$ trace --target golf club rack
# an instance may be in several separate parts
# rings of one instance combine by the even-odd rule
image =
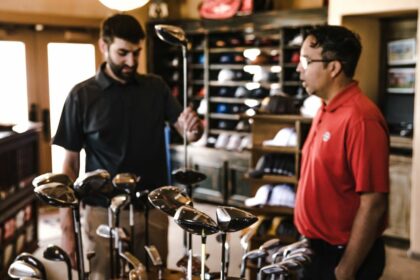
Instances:
[[[80,204],[85,203],[109,209],[109,225],[101,224],[96,231],[97,235],[110,240],[110,267],[112,279],[195,279],[199,275],[201,280],[208,279],[246,279],[246,269],[251,268],[258,273],[257,279],[298,279],[303,275],[305,267],[310,263],[313,252],[310,248],[308,240],[304,239],[285,246],[281,239],[270,239],[254,250],[248,250],[251,238],[258,233],[258,229],[264,220],[242,209],[226,206],[217,206],[216,211],[216,221],[205,213],[195,208],[191,197],[181,188],[173,186],[162,186],[150,192],[140,191],[135,188],[140,178],[130,173],[121,173],[112,178],[107,171],[99,169],[82,175],[73,182],[66,174],[46,173],[35,178],[32,183],[36,197],[43,202],[54,207],[72,209],[75,234],[78,279],[89,279],[89,273],[85,270],[80,221]],[[149,264],[143,265],[132,253],[134,243],[132,239],[134,222],[133,215],[132,199],[146,194],[150,204],[172,218],[187,234],[186,265],[183,269],[184,275],[178,274],[178,278],[165,278],[164,265],[157,248],[146,240],[145,252],[155,269],[151,272]],[[47,279],[47,273],[42,262],[29,253],[20,253],[11,264],[8,271],[9,277],[23,279]],[[242,257],[239,277],[228,277],[229,259],[229,250],[228,233],[243,231],[240,242],[244,252]],[[206,236],[217,233],[221,246],[221,258],[220,271],[210,272],[205,267],[206,257]],[[66,252],[56,245],[50,245],[43,251],[43,257],[47,260],[64,262],[67,267],[67,279],[72,279],[70,259]],[[179,170],[172,172],[176,182],[194,186],[206,176],[190,169],[187,175],[180,176]],[[119,211],[128,204],[130,205],[130,232],[119,226]],[[191,235],[199,235],[201,239],[201,259],[193,261]],[[87,252],[87,260],[99,257],[93,252]]]

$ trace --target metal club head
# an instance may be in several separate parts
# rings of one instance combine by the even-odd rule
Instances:
[[[218,232],[219,230],[217,225],[215,221],[205,213],[191,207],[187,206],[181,206],[176,212],[174,218],[175,223],[177,224],[186,231],[198,235],[210,235]]]
[[[225,207],[219,206],[216,211],[217,222],[220,230],[224,232],[235,232],[243,229],[248,227],[257,221],[258,219],[256,216],[246,211],[233,207]]]
[[[181,191],[178,187],[170,186],[164,186],[150,192],[148,196],[149,202],[156,208],[160,210],[170,216],[173,217],[178,209],[183,206],[189,205],[193,204],[191,198]]]
[[[177,46],[182,46],[186,47],[186,46],[188,42],[184,31],[180,27],[171,25],[159,24],[155,26],[155,31],[158,37],[163,41],[172,45]]]
[[[135,189],[137,184],[140,180],[140,177],[132,173],[119,173],[112,179],[112,183],[114,187],[120,190],[122,190],[129,194],[133,196],[135,193]]]
[[[107,238],[108,240],[111,236],[110,233],[112,232],[112,238],[116,238],[116,233],[118,233],[118,238],[123,241],[129,241],[130,238],[124,229],[124,228],[119,227],[117,228],[112,228],[112,231],[111,230],[109,226],[104,224],[102,224],[97,227],[96,232],[97,235],[103,238]]]
[[[259,248],[260,250],[264,250],[266,251],[274,249],[280,246],[281,246],[282,243],[280,239],[276,238],[273,238],[263,243]]]
[[[67,253],[61,248],[59,246],[50,244],[50,246],[49,244],[45,250],[44,249],[43,256],[44,258],[51,261],[62,261],[66,263],[67,264],[71,264],[70,259]]]
[[[175,170],[171,173],[175,181],[181,184],[186,186],[189,185],[194,185],[199,183],[205,180],[208,177],[204,174],[190,169],[181,168],[176,170]]]
[[[72,187],[73,183],[73,182],[69,177],[68,175],[61,173],[47,173],[40,175],[33,179],[32,183],[33,187],[37,187],[44,184],[52,182],[58,183],[62,183],[62,184],[67,186]]]
[[[110,207],[113,213],[115,213],[127,205],[130,201],[130,197],[126,194],[120,194],[113,197],[112,196]]]
[[[264,258],[267,256],[267,252],[262,250],[257,249],[248,252],[243,255],[242,257],[240,273],[241,280],[244,276],[245,277],[246,266],[247,260],[253,260],[257,259]]]
[[[280,264],[270,264],[272,265],[268,265],[261,268],[259,272],[260,276],[259,280],[260,279],[264,279],[263,276],[264,275],[287,275],[288,273],[288,269]]]
[[[105,195],[112,193],[113,187],[109,182],[111,176],[106,170],[98,169],[92,172],[88,172],[78,177],[74,183],[74,189],[82,198],[88,194],[94,194],[101,193]]]
[[[40,270],[36,267],[31,264],[25,262],[21,260],[17,260],[19,261],[14,261],[10,266],[8,270],[8,275],[13,278],[29,278],[42,279],[42,274]]]
[[[79,201],[77,198],[73,189],[60,183],[46,183],[35,188],[34,191],[37,197],[42,201],[52,206],[57,207],[76,207],[79,205]]]
[[[40,270],[42,277],[40,278],[45,279],[47,278],[46,270],[42,262],[31,254],[26,252],[23,252],[16,257],[15,260],[16,261],[20,260],[32,265]]]

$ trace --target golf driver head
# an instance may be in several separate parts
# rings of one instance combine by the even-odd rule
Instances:
[[[256,216],[246,211],[233,207],[218,206],[216,212],[217,222],[220,230],[224,232],[235,232],[247,228],[258,220]]]
[[[133,198],[137,184],[140,180],[140,177],[132,173],[119,173],[112,179],[112,183],[115,188],[122,190],[131,195],[132,197]]]
[[[21,260],[17,260],[12,263],[9,267],[8,271],[8,275],[13,278],[29,278],[42,279],[42,273],[38,268],[31,264]]]
[[[41,175],[40,175],[33,179],[32,183],[33,187],[37,187],[44,184],[52,182],[58,183],[62,183],[62,184],[67,186],[72,187],[73,183],[73,181],[66,174],[60,173],[46,173]]]
[[[67,253],[61,248],[59,246],[50,244],[50,246],[49,244],[45,250],[44,249],[43,256],[44,258],[51,261],[61,261],[65,262],[68,266],[72,266],[71,265],[70,259]]]
[[[197,235],[201,235],[203,234],[207,236],[218,232],[219,230],[217,224],[213,219],[203,212],[188,206],[181,206],[176,212],[174,218],[175,223],[177,224],[186,231]]]
[[[79,205],[79,201],[77,198],[73,189],[60,183],[46,183],[35,188],[34,191],[37,197],[42,201],[52,206],[57,207],[76,207]]]
[[[181,191],[178,187],[170,186],[164,186],[150,192],[148,196],[149,202],[156,208],[160,210],[173,218],[178,209],[183,206],[191,205],[192,203],[191,198]]]
[[[74,188],[81,198],[82,198],[89,194],[96,194],[100,193],[106,195],[112,194],[114,188],[110,182],[110,174],[105,170],[101,169],[97,169],[97,170],[86,173],[78,177],[74,183]]]
[[[159,24],[155,26],[155,31],[159,39],[160,39],[165,42],[175,46],[182,46],[186,47],[188,42],[184,31],[180,27],[171,25]]]
[[[205,180],[208,177],[204,174],[190,169],[180,168],[181,169],[174,170],[172,173],[173,179],[180,184],[187,186],[190,185],[194,185],[199,183]]]
[[[15,258],[15,261],[19,261],[17,260],[23,261],[32,265],[40,270],[42,277],[42,279],[46,279],[47,278],[47,274],[44,266],[42,262],[31,254],[26,252],[24,252],[20,254]]]

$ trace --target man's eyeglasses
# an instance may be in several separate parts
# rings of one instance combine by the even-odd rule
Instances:
[[[306,70],[311,63],[316,62],[330,62],[335,60],[333,59],[311,59],[307,57],[303,56],[300,56],[300,63],[303,69]]]

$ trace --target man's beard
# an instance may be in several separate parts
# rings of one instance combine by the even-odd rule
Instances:
[[[120,65],[113,63],[113,61],[109,58],[107,61],[108,65],[109,63],[110,68],[114,75],[120,79],[125,81],[129,81],[133,79],[136,73],[136,72],[138,65],[137,63],[130,67],[124,64]],[[123,69],[127,69],[128,68],[132,70],[133,71],[128,72],[124,72]]]

